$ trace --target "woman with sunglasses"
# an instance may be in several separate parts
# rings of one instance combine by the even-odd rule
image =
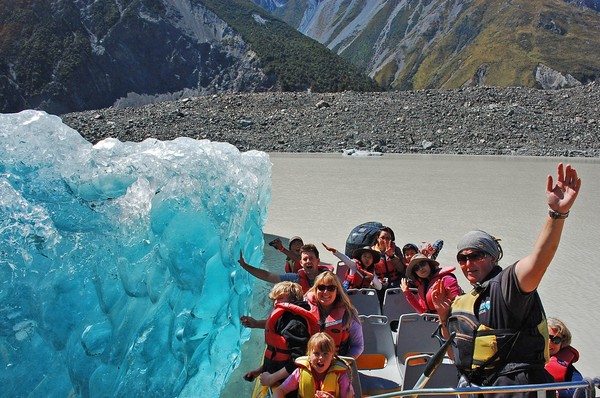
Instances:
[[[581,182],[575,169],[560,163],[557,169],[556,185],[550,175],[546,180],[547,215],[544,225],[530,254],[504,269],[497,264],[504,254],[498,240],[482,230],[468,232],[458,243],[457,260],[465,276],[474,287],[471,292],[452,299],[439,280],[433,287],[432,300],[438,312],[442,333],[447,338],[451,332],[457,332],[451,354],[461,375],[458,387],[467,387],[473,385],[500,386],[551,383],[554,378],[543,368],[547,359],[548,338],[544,311],[537,289],[558,247],[566,218],[579,193]],[[537,392],[507,394],[511,397],[537,397]],[[556,393],[549,391],[546,396],[554,397]],[[494,394],[495,398],[504,394]]]
[[[572,365],[579,360],[579,352],[571,346],[571,340],[572,336],[570,331],[562,321],[556,318],[548,318],[549,346],[550,361],[546,364],[545,368],[554,378],[556,382],[575,381],[579,381],[583,380],[581,373]],[[573,397],[576,389],[569,389],[567,390],[559,390],[557,395],[561,398]]]
[[[326,271],[317,276],[314,284],[309,291],[305,294],[305,298],[311,306],[311,311],[319,321],[321,331],[328,333],[335,340],[337,355],[350,356],[357,358],[362,353],[364,346],[362,328],[356,308],[352,305],[339,280],[335,274],[330,271]]]
[[[409,304],[419,313],[437,313],[432,300],[432,288],[437,281],[440,281],[447,293],[450,299],[462,294],[462,290],[459,285],[456,276],[451,272],[455,272],[455,267],[441,268],[439,263],[423,254],[417,252],[411,259],[406,272],[407,278],[402,278],[401,287]],[[418,296],[416,296],[409,290],[408,279],[417,287]]]

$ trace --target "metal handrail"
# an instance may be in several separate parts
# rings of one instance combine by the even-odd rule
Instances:
[[[534,384],[514,386],[494,386],[478,387],[456,388],[428,388],[417,390],[406,390],[370,396],[370,398],[388,398],[412,396],[433,396],[444,395],[481,394],[507,392],[525,392],[538,391],[538,396],[545,397],[545,391],[552,390],[563,390],[577,388],[575,396],[578,397],[595,398],[595,388],[600,388],[600,377],[593,378],[595,379],[587,378],[581,381],[562,382],[541,384]],[[584,391],[586,395],[582,395],[580,391]]]

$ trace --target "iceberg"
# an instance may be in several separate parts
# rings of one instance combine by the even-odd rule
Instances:
[[[154,397],[216,397],[240,359],[240,345],[250,334],[239,322],[240,315],[248,312],[254,280],[236,264],[241,250],[250,263],[262,263],[264,226],[271,197],[271,163],[267,154],[258,151],[240,152],[231,144],[181,138],[166,142],[150,139],[137,143],[106,139],[93,146],[57,117],[32,110],[0,115],[0,381],[4,396]]]

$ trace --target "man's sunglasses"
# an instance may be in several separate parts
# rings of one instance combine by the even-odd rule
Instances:
[[[336,286],[334,285],[326,285],[320,284],[322,285],[318,285],[317,288],[319,291],[323,292],[326,290],[330,292],[333,292],[337,290]]]
[[[560,344],[562,342],[563,338],[561,336],[549,335],[549,340],[554,344]]]
[[[459,253],[456,258],[459,264],[466,264],[469,259],[471,262],[475,262],[480,260],[486,257],[488,257],[488,253],[478,251],[474,251],[474,252],[467,254],[461,254]]]

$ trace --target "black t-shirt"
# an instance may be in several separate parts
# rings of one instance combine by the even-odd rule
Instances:
[[[526,293],[521,292],[515,272],[515,263],[504,269],[496,267],[491,271],[487,278],[490,282],[490,288],[480,296],[478,317],[480,322],[495,329],[519,329],[525,319],[525,326],[536,326],[541,320],[542,309],[540,300],[537,291]]]
[[[476,305],[478,309],[477,316],[481,323],[494,329],[508,329],[516,331],[521,330],[518,341],[508,357],[507,362],[514,362],[505,370],[527,367],[532,364],[543,366],[544,358],[545,341],[543,336],[537,332],[537,327],[545,317],[541,300],[536,290],[529,293],[523,293],[520,289],[515,271],[515,263],[504,269],[498,266],[493,269],[488,276],[489,286],[481,295]],[[525,350],[519,343],[526,340],[528,344]]]

